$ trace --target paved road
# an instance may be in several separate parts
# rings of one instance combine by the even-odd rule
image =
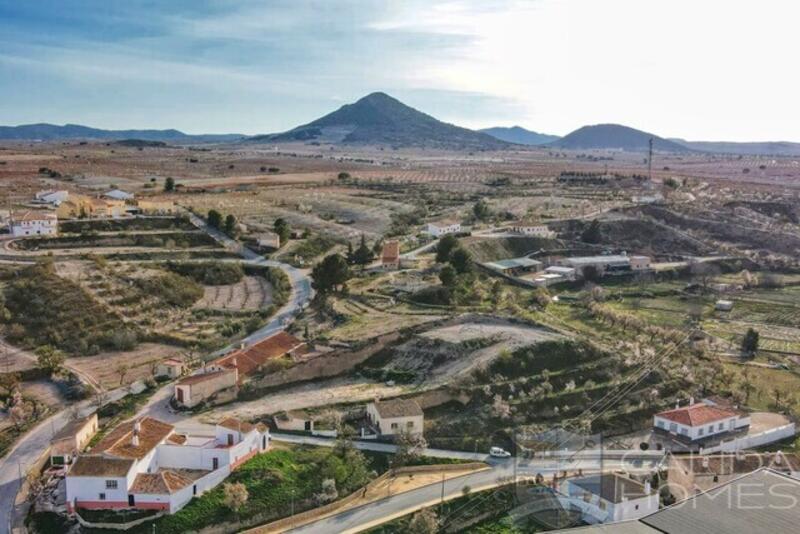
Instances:
[[[5,534],[10,531],[9,527],[14,509],[14,502],[22,481],[22,477],[39,458],[45,449],[49,446],[51,438],[70,421],[66,410],[62,410],[43,421],[26,434],[4,458],[0,460],[0,534]],[[91,399],[76,404],[72,407],[77,409],[80,416],[88,415],[97,409]],[[104,403],[116,401],[126,396],[129,392],[127,386],[107,392]],[[144,387],[138,383],[139,388]]]
[[[0,462],[0,534],[6,534],[10,529],[15,498],[21,484],[21,473],[25,473],[36,461],[49,444],[51,437],[69,421],[66,408],[44,421],[20,439],[15,447]],[[292,292],[289,300],[266,325],[234,345],[249,345],[268,337],[285,328],[308,304],[313,296],[313,292],[310,279],[304,272],[289,265],[268,260],[216,230],[208,227],[203,220],[189,213],[190,220],[199,228],[205,231],[224,246],[241,254],[248,263],[281,268],[288,276],[292,284]],[[155,393],[137,415],[147,414],[171,423],[178,423],[186,419],[187,415],[170,412],[168,402],[172,392],[172,384],[167,384]],[[107,393],[106,402],[117,400],[127,394],[127,388],[121,388]],[[75,405],[83,412],[89,414],[94,408],[89,400]],[[218,352],[226,352],[235,347],[232,345]]]
[[[649,459],[642,466],[637,461],[584,459],[565,462],[549,460],[539,460],[521,461],[514,465],[513,459],[495,462],[491,469],[444,481],[440,484],[434,484],[403,493],[328,517],[290,531],[296,534],[354,533],[415,511],[421,508],[437,504],[442,498],[446,500],[463,495],[464,488],[468,486],[472,492],[505,484],[516,477],[533,477],[538,473],[547,478],[564,470],[573,472],[579,469],[586,473],[615,470],[622,470],[630,472],[649,472],[658,463]]]
[[[292,292],[288,301],[267,324],[251,334],[236,344],[250,345],[266,338],[285,328],[309,303],[313,297],[313,291],[310,279],[306,272],[284,263],[266,259],[262,256],[216,229],[209,227],[203,219],[187,211],[190,221],[220,243],[227,249],[237,252],[250,264],[262,266],[275,267],[282,269],[288,276],[292,285]],[[228,351],[233,347],[229,346],[213,354],[215,356]]]

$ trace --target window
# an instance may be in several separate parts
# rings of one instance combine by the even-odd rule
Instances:
[[[391,429],[395,430],[398,429],[398,424],[396,423],[391,423]]]
[[[660,420],[658,421],[657,422],[657,427],[662,428],[662,429],[665,428],[665,424],[664,421]]]
[[[215,457],[215,458],[212,459],[212,469],[214,470],[218,469],[219,465],[219,459]]]
[[[714,432],[714,428],[713,424],[708,426],[708,433],[710,434]]]
[[[669,430],[672,432],[676,432],[677,430],[677,424],[675,423],[670,423]]]
[[[724,428],[724,423],[719,423],[718,428],[719,431],[722,431]]]
[[[414,422],[412,421],[408,421],[407,424],[407,428],[413,428],[414,426]]]
[[[116,480],[107,480],[106,479],[105,484],[106,489],[117,489],[118,487],[118,481]]]
[[[193,485],[193,495],[197,495],[197,485]]]
[[[99,493],[99,500],[101,501],[105,501],[106,499],[106,494],[104,493]]]
[[[639,505],[635,505],[635,510],[639,510]]]

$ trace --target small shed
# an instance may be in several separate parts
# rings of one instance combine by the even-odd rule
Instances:
[[[734,302],[730,300],[721,299],[716,301],[715,306],[715,310],[719,311],[723,311],[727,312],[732,310]]]

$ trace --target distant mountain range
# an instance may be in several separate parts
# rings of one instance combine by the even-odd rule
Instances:
[[[680,139],[670,139],[670,140],[694,150],[708,152],[730,154],[753,155],[775,155],[800,156],[800,143],[786,142],[718,142],[696,141],[688,141]]]
[[[653,139],[653,149],[662,152],[688,152],[692,150],[688,147],[646,132],[625,126],[614,124],[602,124],[582,127],[547,145],[557,148],[578,150],[583,149],[617,149],[627,151],[648,151],[650,139]]]
[[[191,135],[174,129],[160,130],[107,130],[72,124],[67,124],[62,126],[45,123],[14,126],[0,126],[0,140],[37,140],[46,141],[71,139],[76,140],[115,140],[134,139],[146,141],[159,141],[176,143],[187,142],[225,142],[234,141],[244,138],[242,134],[213,134]]]
[[[345,105],[333,112],[309,123],[283,133],[251,137],[250,142],[312,141],[330,143],[374,145],[387,145],[401,147],[419,147],[444,149],[491,150],[507,148],[509,144],[492,136],[443,122],[404,104],[386,93],[377,92],[368,95],[351,104]]]
[[[642,152],[648,150],[649,141],[653,138],[653,148],[658,151],[679,153],[694,151],[715,153],[800,156],[800,143],[782,142],[762,142],[746,143],[687,141],[680,139],[666,139],[650,133],[618,124],[601,124],[582,127],[562,137],[534,132],[521,127],[497,127],[476,131],[446,123],[413,108],[382,92],[375,92],[311,122],[281,133],[247,137],[240,134],[214,134],[192,135],[176,130],[107,130],[72,124],[62,126],[44,123],[15,126],[0,126],[0,140],[39,140],[43,141],[76,140],[127,141],[130,146],[153,146],[140,143],[231,143],[238,142],[261,143],[301,142],[364,145],[384,145],[394,147],[417,147],[459,150],[501,150],[525,145],[573,150],[618,150]]]
[[[523,145],[543,145],[560,139],[559,136],[545,134],[525,129],[519,126],[511,127],[495,127],[478,130],[505,142]]]

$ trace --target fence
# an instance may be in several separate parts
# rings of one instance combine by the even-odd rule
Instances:
[[[773,428],[760,433],[743,437],[720,443],[719,445],[702,449],[700,454],[709,454],[719,452],[735,452],[741,450],[762,446],[794,436],[796,433],[795,423],[790,423],[785,425]]]

